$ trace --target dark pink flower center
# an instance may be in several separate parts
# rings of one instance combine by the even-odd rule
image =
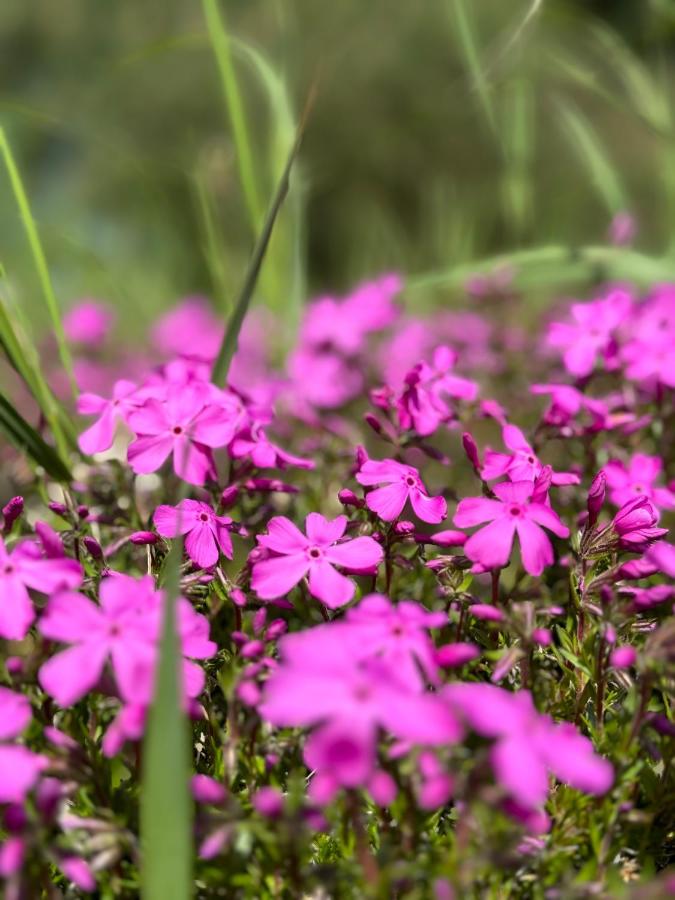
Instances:
[[[320,559],[322,556],[322,552],[320,548],[316,547],[312,547],[308,549],[308,554],[311,559]]]
[[[357,700],[361,701],[365,701],[369,699],[371,694],[370,688],[366,684],[361,684],[354,688],[353,696]]]
[[[199,520],[203,522],[207,522],[209,518],[207,514],[203,512],[199,514]]]
[[[179,435],[183,433],[183,429],[179,426],[176,426],[173,428],[173,432],[175,435]]]
[[[416,480],[415,476],[411,475],[407,475],[405,478],[405,482],[408,487],[412,487],[416,486]]]
[[[14,571],[14,567],[13,565],[8,563],[4,568],[4,573],[7,574],[12,574]]]
[[[633,486],[636,493],[644,493],[644,486],[640,485],[641,484],[637,484]]]
[[[511,516],[517,517],[522,515],[522,507],[514,504],[509,508],[509,512]]]

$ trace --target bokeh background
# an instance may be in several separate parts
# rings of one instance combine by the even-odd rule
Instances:
[[[650,258],[670,260],[675,216],[675,4],[670,0],[368,0],[221,0],[231,57],[250,141],[250,171],[258,207],[265,208],[283,163],[297,116],[313,82],[319,89],[301,157],[260,286],[261,299],[292,318],[301,299],[319,292],[347,290],[356,279],[394,268],[416,278],[500,254],[557,245],[571,248],[604,244],[612,215],[627,209],[639,225],[637,248]],[[256,214],[241,187],[239,150],[208,25],[208,1],[173,0],[151,3],[134,0],[5,0],[0,6],[0,118],[20,167],[44,244],[59,300],[65,306],[86,295],[114,302],[128,335],[138,334],[157,313],[187,294],[207,293],[226,311],[239,285],[254,238]],[[7,288],[34,316],[38,331],[44,320],[35,274],[4,169],[0,174],[0,252]]]

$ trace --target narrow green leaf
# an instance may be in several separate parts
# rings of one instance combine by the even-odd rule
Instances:
[[[51,477],[60,482],[65,483],[72,481],[71,474],[54,449],[48,445],[32,426],[28,424],[4,395],[0,393],[0,429],[15,448],[24,453],[36,464],[42,467]]]
[[[475,33],[468,6],[464,0],[450,0],[460,46],[471,81],[478,95],[483,112],[490,128],[495,136],[499,135],[496,117],[489,88],[481,62]]]
[[[568,137],[581,162],[587,170],[592,183],[611,215],[629,208],[620,177],[598,135],[589,122],[574,105],[566,101],[560,101],[559,106],[564,126]]]
[[[246,315],[278,214],[289,189],[291,170],[298,154],[314,97],[312,90],[296,132],[296,136],[266,215],[265,221],[253,251],[240,294],[227,326],[212,372],[212,381],[217,384],[225,384],[231,361],[236,351],[239,334]]]
[[[0,126],[0,150],[9,178],[22,221],[56,340],[60,360],[68,378],[73,395],[76,399],[78,393],[73,370],[72,360],[65,336],[57,302],[43,249],[36,224],[32,215],[27,195],[17,166],[3,128]]]
[[[203,10],[209,36],[213,49],[221,79],[221,84],[232,128],[237,158],[238,170],[252,231],[256,234],[262,221],[263,207],[261,196],[262,192],[256,176],[256,167],[241,93],[230,49],[230,40],[222,10],[217,0],[203,0]]]
[[[193,857],[192,821],[193,807],[189,789],[190,753],[188,724],[182,708],[180,685],[182,657],[177,629],[177,604],[183,541],[179,538],[174,541],[164,568],[164,599],[162,629],[154,698],[149,713],[144,745],[141,800],[141,893],[143,900],[189,900],[193,893],[192,861]]]
[[[197,211],[204,237],[204,244],[203,251],[210,277],[213,291],[218,307],[223,314],[228,314],[230,310],[230,304],[225,267],[223,262],[224,252],[224,241],[220,231],[204,179],[200,172],[196,172],[193,178],[193,182]]]

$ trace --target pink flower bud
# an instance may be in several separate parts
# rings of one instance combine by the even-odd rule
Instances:
[[[552,635],[550,630],[546,628],[535,628],[532,633],[532,637],[535,642],[541,646],[549,646],[552,642]]]
[[[377,770],[371,777],[367,785],[368,791],[376,804],[381,807],[386,807],[391,805],[395,799],[397,794],[397,786],[395,781],[389,773],[383,770]]]
[[[470,433],[466,432],[462,436],[462,442],[466,455],[474,469],[478,471],[482,468],[478,448],[473,438]]]
[[[191,780],[191,788],[192,794],[196,801],[200,803],[216,805],[222,804],[226,800],[227,793],[223,785],[214,779],[204,774],[195,774]]]
[[[52,512],[70,522],[69,512],[67,507],[62,503],[54,501],[48,503],[48,507]]]
[[[535,480],[534,485],[531,502],[545,504],[552,481],[553,474],[553,470],[550,465],[546,465],[542,469],[540,473]]]
[[[460,667],[480,656],[480,649],[475,644],[458,642],[444,645],[438,648],[436,652],[436,663],[440,666],[448,668],[455,668]]]
[[[282,815],[284,808],[284,797],[280,790],[271,786],[266,786],[261,788],[253,794],[251,801],[254,808],[258,813],[268,818],[277,818]]]
[[[606,489],[606,476],[602,470],[597,473],[590,486],[587,500],[588,520],[588,526],[591,527],[596,523],[605,499]]]
[[[276,640],[284,634],[286,633],[288,626],[286,622],[282,619],[274,619],[269,625],[265,633],[265,641],[272,641]]]
[[[83,544],[92,558],[97,561],[103,561],[103,551],[100,545],[96,539],[90,536],[83,537]]]
[[[408,535],[413,533],[415,529],[415,525],[411,521],[405,520],[401,520],[395,524],[393,530],[395,534],[400,535]]]
[[[235,484],[224,489],[221,495],[221,501],[224,508],[228,508],[235,504],[239,493],[239,489]]]
[[[347,507],[352,506],[356,508],[362,508],[365,504],[363,500],[357,497],[357,495],[352,491],[348,489],[341,489],[338,494],[338,500],[342,505]]]
[[[150,531],[138,531],[131,534],[129,538],[130,542],[136,545],[153,545],[157,543],[159,539],[158,535]]]
[[[418,534],[415,536],[418,543],[430,544],[441,547],[458,546],[462,546],[466,543],[467,537],[465,533],[457,530],[444,530],[428,535]]]
[[[24,501],[22,496],[15,496],[3,507],[2,512],[4,520],[3,531],[6,535],[10,532],[14,523],[22,514],[24,507]]]
[[[238,588],[234,588],[230,593],[230,598],[235,605],[241,608],[245,607],[247,603],[247,599],[245,594],[242,590]]]
[[[489,604],[473,604],[468,608],[469,613],[478,618],[483,620],[500,622],[504,620],[504,614],[501,610],[494,606]]]
[[[616,668],[629,668],[634,665],[637,659],[637,654],[634,648],[627,645],[626,645],[615,648],[610,655],[610,664]]]

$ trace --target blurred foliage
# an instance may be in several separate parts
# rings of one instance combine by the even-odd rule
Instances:
[[[612,208],[620,199],[639,220],[639,247],[658,257],[669,250],[675,201],[672,77],[675,48],[675,4],[669,0],[516,0],[439,0],[318,3],[314,0],[222,0],[229,32],[247,44],[231,44],[252,141],[252,152],[266,206],[288,146],[280,147],[313,82],[318,79],[319,95],[302,154],[302,169],[293,189],[304,210],[286,206],[287,237],[277,262],[279,273],[298,265],[293,283],[279,276],[266,290],[277,306],[306,279],[312,291],[339,290],[371,272],[393,268],[417,275],[498,253],[554,243],[571,247],[604,242]],[[61,304],[86,294],[108,298],[127,315],[130,334],[182,294],[201,292],[230,298],[238,292],[254,238],[239,185],[235,147],[200,1],[166,0],[160,4],[90,0],[5,0],[0,6],[0,115],[21,168]],[[40,310],[37,283],[4,173],[0,181],[0,260],[14,289],[31,310]]]

